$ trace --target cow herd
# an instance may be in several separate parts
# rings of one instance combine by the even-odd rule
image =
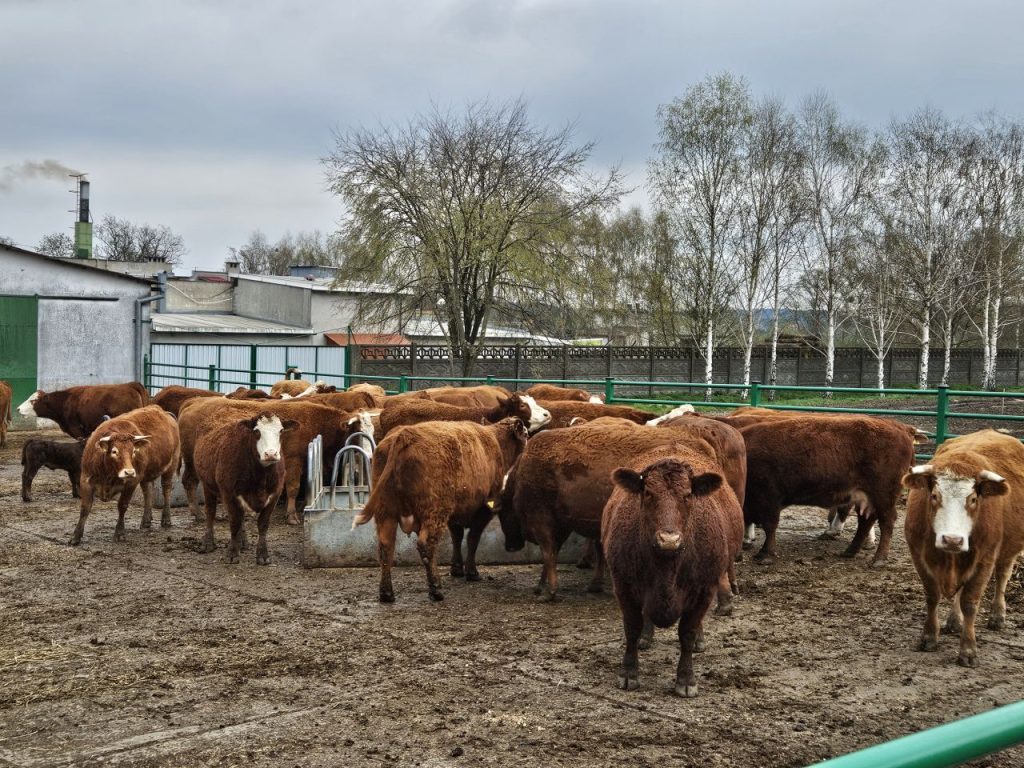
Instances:
[[[697,693],[692,654],[703,647],[703,620],[710,607],[727,614],[737,591],[735,564],[762,528],[765,540],[753,559],[767,565],[779,557],[775,536],[784,507],[807,504],[829,509],[833,535],[851,513],[858,527],[844,555],[852,558],[880,528],[872,565],[887,563],[902,488],[909,489],[904,533],[926,595],[927,616],[918,648],[937,649],[939,599],[953,599],[945,629],[960,634],[959,664],[976,665],[975,618],[984,590],[996,574],[988,628],[1005,626],[1005,588],[1024,545],[1024,447],[1017,439],[989,429],[943,443],[929,464],[915,466],[914,447],[922,433],[891,419],[860,415],[802,414],[746,407],[721,416],[699,416],[687,405],[659,417],[638,408],[608,405],[588,392],[540,384],[518,393],[494,386],[436,388],[389,396],[379,387],[361,383],[341,392],[316,381],[284,380],[268,391],[242,388],[228,395],[172,385],[152,396],[138,383],[74,387],[53,393],[36,392],[17,409],[22,415],[52,419],[77,442],[27,440],[22,452],[24,501],[31,501],[31,482],[39,468],[65,469],[81,502],[80,518],[69,543],[80,544],[94,501],[118,501],[115,541],[124,539],[124,515],[137,487],[143,489],[143,529],[151,526],[155,481],[162,490],[161,526],[169,526],[172,478],[179,472],[195,521],[206,523],[202,552],[214,552],[216,507],[223,506],[231,529],[226,559],[234,564],[248,546],[243,521],[248,513],[257,521],[256,563],[270,563],[266,529],[282,494],[289,524],[301,524],[298,504],[310,440],[320,434],[327,464],[355,432],[378,439],[372,462],[372,493],[352,524],[376,523],[380,567],[379,600],[396,600],[391,574],[398,530],[415,537],[431,601],[444,599],[436,553],[446,530],[453,544],[451,577],[480,580],[475,556],[484,530],[497,515],[508,551],[536,543],[543,557],[536,592],[543,601],[557,599],[559,550],[572,533],[591,540],[595,568],[589,590],[600,592],[607,569],[622,613],[626,644],[618,684],[631,689],[638,681],[638,651],[650,643],[654,627],[677,626],[681,650],[674,691],[687,698]],[[11,390],[0,381],[0,444],[4,439]],[[198,512],[197,489],[202,485],[204,512]]]

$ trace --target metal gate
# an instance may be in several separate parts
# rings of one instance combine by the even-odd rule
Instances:
[[[8,382],[13,388],[13,408],[28,398],[37,388],[38,298],[33,296],[0,296],[0,378]]]

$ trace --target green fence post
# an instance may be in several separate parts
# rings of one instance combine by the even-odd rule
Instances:
[[[405,375],[401,375],[399,378],[399,393],[404,393],[409,391],[408,382],[408,377]]]
[[[605,404],[611,404],[614,400],[614,379],[611,377],[605,377]]]
[[[143,383],[148,392],[151,386],[151,376],[150,359],[148,354],[144,354],[143,361]]]
[[[251,389],[257,389],[257,347],[254,345],[250,345],[250,370],[249,385]]]
[[[760,389],[760,381],[752,381],[751,383],[749,395],[749,404],[753,407],[759,406],[761,394]]]
[[[935,443],[936,449],[945,441],[947,432],[948,395],[949,385],[939,385],[937,397],[937,406]]]
[[[217,368],[213,363],[208,366],[208,389],[211,391],[216,391]]]
[[[486,378],[486,384],[489,386],[493,386],[495,382],[494,381],[494,376],[492,375],[487,375]]]

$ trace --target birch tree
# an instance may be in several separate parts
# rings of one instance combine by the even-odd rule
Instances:
[[[854,316],[857,333],[870,352],[876,363],[876,387],[881,389],[885,388],[885,361],[897,338],[900,329],[908,318],[908,312],[903,277],[897,252],[901,245],[898,238],[890,231],[886,231],[884,223],[880,222],[878,228],[872,233],[866,235],[863,242],[862,255],[857,264],[856,288],[854,294],[856,303]]]

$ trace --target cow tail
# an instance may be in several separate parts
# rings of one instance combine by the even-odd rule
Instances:
[[[26,459],[27,449],[31,441],[26,441],[22,448],[21,455],[21,465],[24,466],[26,465]]]
[[[402,432],[395,436],[394,441],[388,453],[388,462],[379,475],[373,477],[373,490],[364,508],[353,520],[351,528],[354,529],[359,525],[365,524],[375,517],[378,512],[384,511],[381,498],[387,488],[391,485],[397,484],[392,478],[398,464],[406,460],[402,455],[406,446],[406,436]]]

